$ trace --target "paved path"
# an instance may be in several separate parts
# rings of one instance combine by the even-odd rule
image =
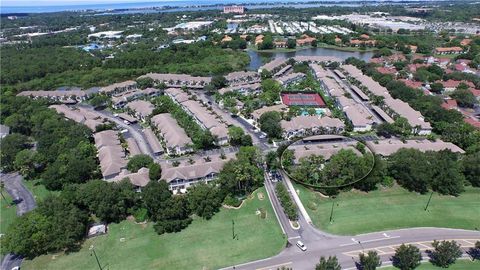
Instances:
[[[321,256],[336,256],[344,269],[356,269],[359,253],[374,250],[379,254],[384,264],[389,264],[396,247],[403,243],[411,243],[419,247],[426,257],[425,251],[431,248],[431,241],[436,240],[455,240],[461,245],[464,252],[473,247],[475,242],[480,240],[480,231],[438,228],[414,228],[377,232],[352,236],[333,235],[322,231],[313,226],[287,175],[282,174],[285,183],[299,208],[299,219],[300,229],[293,230],[274,192],[274,186],[281,183],[273,183],[266,174],[265,186],[271,198],[272,205],[277,213],[280,224],[288,238],[288,243],[286,248],[276,256],[235,266],[235,269],[252,269],[265,270],[270,269],[275,270],[283,266],[295,269],[313,269]],[[308,247],[306,252],[301,251],[295,244],[299,239]],[[234,269],[232,266],[223,269]]]
[[[327,256],[336,255],[343,269],[355,269],[359,253],[374,250],[378,252],[381,257],[383,262],[387,265],[396,247],[403,243],[411,243],[419,247],[423,251],[431,248],[430,244],[434,239],[439,240],[456,240],[462,247],[464,251],[473,246],[476,241],[480,240],[480,232],[476,231],[435,228],[411,228],[413,229],[396,230],[366,234],[352,237],[342,236],[320,240],[308,239],[302,236],[302,240],[308,249],[305,253],[294,245],[288,247],[279,254],[273,257],[266,259],[235,266],[235,269],[269,269],[276,270],[282,266],[286,266],[295,269],[313,269],[321,256]],[[234,269],[232,266],[224,269]]]
[[[17,173],[11,173],[9,174],[0,174],[0,179],[5,185],[5,190],[9,193],[13,200],[19,202],[16,204],[17,216],[20,216],[30,211],[36,207],[36,203],[32,194],[24,185],[22,181],[23,177]],[[9,270],[13,268],[21,265],[23,258],[19,256],[12,254],[8,254],[3,257],[0,269],[3,270]]]
[[[120,119],[114,116],[111,112],[100,110],[94,110],[90,105],[81,104],[77,106],[79,106],[85,109],[99,114],[113,122],[123,129],[127,129],[129,132],[129,136],[133,137],[137,143],[142,153],[150,156],[155,157],[148,143],[141,130],[141,128],[139,124],[134,125],[130,125],[126,124]]]

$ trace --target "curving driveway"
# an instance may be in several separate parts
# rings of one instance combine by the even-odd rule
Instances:
[[[18,217],[34,209],[36,206],[35,200],[32,194],[24,185],[22,181],[23,177],[18,173],[12,173],[6,174],[0,173],[0,181],[4,183],[5,189],[10,195],[14,199],[12,200],[17,201],[16,207],[17,215]],[[24,259],[20,256],[11,253],[6,255],[5,255],[1,263],[0,270],[9,270],[15,267],[19,267]]]

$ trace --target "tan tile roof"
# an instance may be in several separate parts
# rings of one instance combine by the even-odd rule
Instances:
[[[307,129],[319,127],[335,128],[339,129],[344,127],[343,122],[338,119],[334,118],[327,117],[311,116],[299,116],[293,117],[290,121],[282,120],[281,123],[282,129],[287,131],[291,131],[303,129]]]
[[[437,140],[434,142],[427,140],[407,140],[405,143],[400,140],[396,139],[387,139],[383,140],[379,140],[378,143],[373,141],[366,142],[374,152],[383,156],[389,156],[393,154],[399,150],[403,148],[413,148],[419,150],[423,152],[430,151],[439,151],[447,149],[458,153],[464,153],[464,151],[459,147],[451,143],[442,141],[443,140]]]
[[[145,187],[149,182],[150,181],[149,176],[149,169],[144,167],[138,170],[138,172],[134,173],[130,173],[129,171],[125,170],[124,170],[117,176],[110,181],[115,182],[119,182],[124,179],[126,178],[135,186],[141,187]]]
[[[151,129],[152,128],[145,128],[144,131],[145,136],[150,146],[154,152],[155,153],[159,153],[163,152],[163,148],[160,143],[157,137]]]
[[[126,104],[126,107],[139,114],[143,116],[144,117],[148,116],[152,113],[155,108],[155,106],[151,103],[149,101],[141,100],[134,100],[136,101],[132,101]]]
[[[252,115],[253,119],[258,120],[264,112],[275,111],[280,112],[289,110],[287,106],[283,104],[278,104],[280,105],[267,106],[263,107],[252,112]]]
[[[188,137],[184,130],[180,127],[175,119],[168,112],[163,114],[159,114],[154,116],[151,120],[153,125],[159,130],[163,137],[168,148],[184,147],[188,145],[192,144],[192,140]]]

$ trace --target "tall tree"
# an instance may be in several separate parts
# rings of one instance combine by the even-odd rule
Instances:
[[[127,169],[132,172],[137,172],[140,168],[145,167],[147,168],[154,162],[152,158],[148,155],[143,154],[139,154],[132,157],[130,159],[127,165]]]
[[[260,129],[267,134],[268,137],[273,138],[281,138],[282,133],[282,129],[280,124],[281,118],[281,114],[275,111],[269,111],[271,112],[266,112],[261,115],[259,121],[260,125]]]
[[[9,172],[14,170],[14,163],[17,153],[29,147],[29,141],[27,136],[21,134],[13,133],[15,134],[10,134],[6,136],[0,140],[1,156],[1,169],[5,172]]]
[[[455,240],[449,241],[442,241],[440,242],[435,240],[432,244],[434,250],[430,254],[430,260],[432,264],[441,267],[446,268],[450,265],[454,263],[457,259],[461,257],[462,253],[459,243],[458,245]]]
[[[322,256],[320,259],[319,263],[315,265],[315,270],[341,270],[341,266],[338,262],[338,260],[336,256],[329,256],[328,259],[324,259],[326,258]]]
[[[480,151],[479,151],[472,153],[465,156],[462,161],[463,169],[463,173],[465,176],[466,180],[468,180],[471,184],[471,185],[476,187],[480,187]]]
[[[410,244],[408,245],[402,244],[401,246],[396,249],[395,254],[392,258],[393,266],[402,270],[412,270],[416,268],[420,265],[422,258],[422,256],[420,250],[415,246]]]
[[[197,215],[206,219],[210,219],[219,209],[223,198],[222,197],[218,187],[217,186],[203,183],[195,185],[193,188],[189,188],[188,196],[188,200],[190,209]]]
[[[374,270],[378,267],[380,267],[382,263],[381,260],[376,251],[368,251],[368,253],[367,254],[361,253],[359,254],[360,266],[361,264],[363,270]]]

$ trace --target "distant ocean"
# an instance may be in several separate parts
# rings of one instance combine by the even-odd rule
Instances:
[[[49,12],[72,11],[90,10],[101,11],[136,9],[155,7],[159,8],[166,7],[180,7],[205,6],[227,4],[244,4],[249,5],[263,3],[273,4],[278,3],[289,3],[295,6],[304,6],[339,5],[347,5],[351,6],[353,2],[368,2],[372,3],[377,2],[383,3],[388,2],[397,2],[402,0],[392,1],[353,0],[321,0],[322,4],[312,4],[310,0],[180,0],[176,1],[146,2],[98,4],[60,5],[62,6],[0,6],[0,13],[4,14],[9,13],[44,13]],[[305,3],[296,5],[293,3],[301,3]]]

